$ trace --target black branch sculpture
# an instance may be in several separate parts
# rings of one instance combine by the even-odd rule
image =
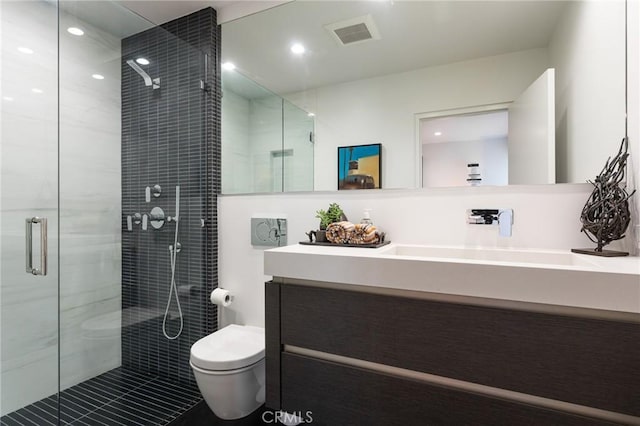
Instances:
[[[603,256],[626,256],[627,252],[603,250],[603,247],[616,240],[623,239],[631,219],[628,199],[635,193],[635,189],[630,195],[626,190],[625,175],[628,155],[628,139],[624,137],[619,150],[614,159],[608,158],[601,172],[593,181],[589,181],[594,188],[589,198],[584,206],[580,217],[582,225],[581,231],[585,233],[591,241],[597,244],[596,249],[572,249],[573,252]]]

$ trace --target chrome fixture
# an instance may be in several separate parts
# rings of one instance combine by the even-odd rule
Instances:
[[[165,215],[163,210],[159,207],[153,207],[149,214],[149,218],[151,222],[151,226],[155,229],[157,230],[162,228],[165,222]]]
[[[166,222],[174,221],[175,223],[174,244],[169,245],[170,259],[171,273],[170,290],[163,318],[162,329],[164,336],[169,340],[175,340],[181,335],[184,325],[184,319],[177,290],[176,277],[176,270],[177,254],[181,251],[182,246],[178,241],[179,216],[180,194],[180,186],[176,185],[176,196],[175,214],[174,218],[168,217]],[[174,292],[180,323],[179,331],[174,336],[170,336],[167,331],[166,323],[169,316],[170,306]]]
[[[165,221],[170,222],[173,218],[169,217],[165,217],[164,211],[159,207],[153,207],[149,213],[142,214],[137,212],[132,215],[128,215],[126,218],[127,227],[127,231],[133,231],[133,225],[141,225],[141,229],[144,231],[148,230],[148,224],[150,223],[153,228],[157,230],[162,228],[165,222]]]
[[[270,247],[287,246],[287,219],[281,218],[251,218],[251,244],[254,246],[268,246]]]
[[[160,88],[160,78],[152,79],[132,58],[126,61],[128,65],[136,71],[144,80],[146,86],[152,86],[154,90]]]
[[[159,186],[161,185],[155,185],[151,186],[147,186],[144,190],[144,200],[147,204],[151,202],[151,194],[153,194],[154,198],[158,198],[162,192],[162,187]]]
[[[47,219],[38,217],[30,217],[25,219],[26,229],[25,235],[26,259],[26,272],[33,275],[40,275],[44,276],[47,275],[48,240],[47,231]],[[40,253],[41,257],[40,262],[40,268],[33,268],[33,225],[38,223],[41,225],[40,246]]]
[[[146,219],[139,213],[134,213],[133,215],[129,215],[126,217],[127,227],[127,231],[131,232],[132,230],[133,232],[133,224],[138,225],[142,222],[143,223],[143,227],[146,226]]]
[[[152,187],[148,186],[145,189],[145,202],[148,202],[147,203],[151,201],[151,194],[153,194],[153,197],[156,198],[160,197],[161,193],[161,186],[157,184]]]
[[[513,214],[513,209],[472,209],[467,211],[467,220],[469,224],[478,225],[487,225],[498,224],[499,228],[499,235],[502,237],[508,237],[512,236]]]
[[[164,225],[165,219],[168,223],[175,219],[170,216],[165,218],[164,211],[159,207],[153,207],[149,213],[136,213],[127,216],[127,231],[133,231],[133,225],[141,225],[142,231],[147,231],[149,222],[151,222],[152,229],[161,229]],[[147,187],[145,195],[150,198],[151,194],[151,187]],[[160,186],[156,185],[153,189],[153,197],[160,197],[160,192],[156,196],[155,188]],[[147,197],[147,202],[151,201]]]

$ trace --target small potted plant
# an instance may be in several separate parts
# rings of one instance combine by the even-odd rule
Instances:
[[[319,229],[316,233],[316,242],[326,242],[326,230],[328,225],[335,222],[343,221],[347,220],[346,216],[340,206],[336,203],[331,203],[327,210],[318,210],[316,216],[320,221]]]

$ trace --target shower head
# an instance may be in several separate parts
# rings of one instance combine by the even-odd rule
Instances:
[[[136,71],[144,80],[146,86],[151,86],[155,89],[160,89],[160,78],[151,79],[151,78],[134,60],[130,59],[126,61],[128,65]]]

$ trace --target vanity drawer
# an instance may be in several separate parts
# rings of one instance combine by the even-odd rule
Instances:
[[[294,354],[282,353],[282,409],[290,413],[301,412],[303,417],[308,411],[315,425],[369,425],[373,426],[414,425],[452,425],[497,426],[501,425],[582,426],[611,425],[610,423],[571,414],[437,386],[430,384],[343,365]]]
[[[626,322],[473,305],[298,285],[281,285],[280,303],[281,327],[280,343],[440,376],[636,416],[640,416],[640,375],[637,370],[640,360],[640,323]]]

